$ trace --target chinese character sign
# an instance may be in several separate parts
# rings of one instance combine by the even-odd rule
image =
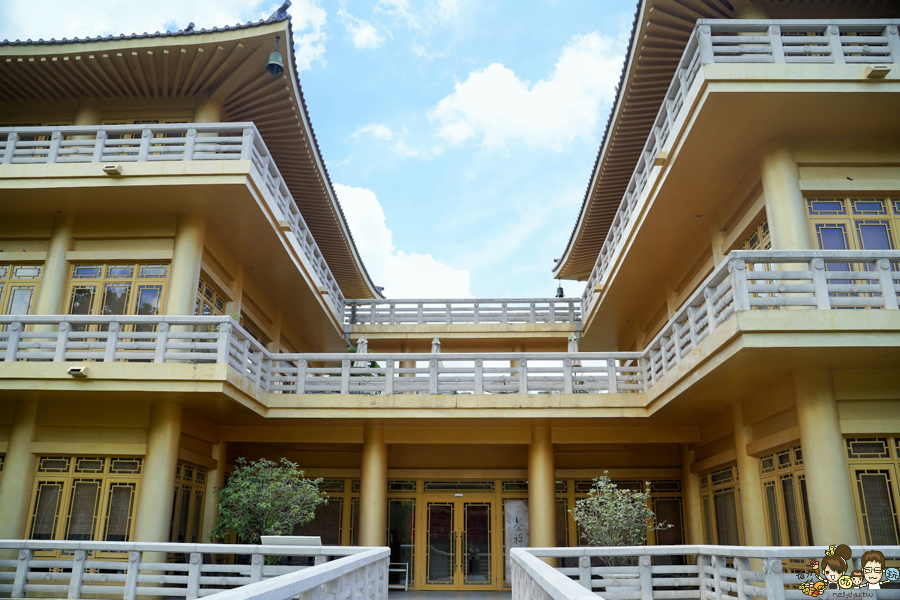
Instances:
[[[513,548],[522,547],[526,547],[530,546],[529,533],[528,506],[526,501],[516,500],[510,500],[505,503],[505,545],[507,550],[506,571],[506,580],[510,581],[511,577],[510,572],[510,567],[509,550]]]

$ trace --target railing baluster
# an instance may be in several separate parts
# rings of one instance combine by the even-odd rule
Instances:
[[[194,552],[190,554],[190,560],[188,572],[188,577],[186,593],[186,600],[194,600],[199,597],[202,559],[202,554]]]
[[[607,364],[608,389],[609,393],[618,393],[617,368],[617,360],[610,358],[606,360]]]
[[[475,359],[474,384],[474,394],[483,394],[483,377],[484,373],[483,368],[483,359]]]
[[[731,275],[731,282],[733,293],[733,301],[735,311],[742,310],[750,310],[750,298],[748,288],[746,264],[744,260],[740,259],[732,259],[729,263],[729,271]]]
[[[715,291],[715,287],[708,287],[704,289],[703,294],[705,299],[705,303],[707,315],[707,335],[709,335],[717,326],[714,302],[712,299]]]
[[[137,158],[138,162],[145,162],[149,156],[150,142],[152,135],[152,131],[149,129],[144,129],[141,134],[141,140],[139,148],[138,156]]]
[[[429,364],[429,393],[434,394],[438,393],[439,361],[435,359],[430,359]]]
[[[11,594],[11,598],[26,598],[25,593],[28,573],[33,556],[33,550],[29,549],[23,549],[19,551],[15,574]]]
[[[640,584],[641,600],[653,600],[653,592],[651,566],[651,557],[648,555],[642,555],[639,559],[639,576]]]
[[[785,63],[785,58],[783,45],[781,35],[781,28],[778,26],[768,26],[768,37],[771,49],[774,64],[775,63]]]
[[[823,259],[817,258],[809,261],[808,266],[813,285],[817,310],[826,310],[830,309],[830,300],[828,288],[826,265]]]
[[[7,137],[7,143],[2,160],[2,164],[12,164],[17,144],[20,135],[14,132],[10,132]]]
[[[117,322],[109,323],[103,362],[116,362],[116,354],[119,336],[120,326]]]
[[[81,598],[84,573],[85,571],[86,552],[83,550],[76,550],[74,554],[67,598],[70,600],[76,600]]]
[[[66,353],[68,341],[68,336],[70,329],[69,323],[65,322],[60,322],[57,331],[57,336],[56,345],[53,362],[65,362],[66,358]]]
[[[881,293],[883,301],[883,309],[898,310],[898,302],[897,295],[893,278],[893,272],[891,268],[891,260],[882,258],[875,261],[875,267],[878,271],[879,275],[879,282],[881,286]]]
[[[530,323],[534,323],[536,322],[536,318],[535,303],[531,301],[530,306],[529,318],[528,322]]]
[[[7,346],[5,356],[5,362],[16,362],[18,350],[21,335],[21,331],[23,327],[21,323],[15,322],[8,325],[8,331]]]
[[[783,565],[781,560],[777,559],[769,559],[763,562],[763,569],[765,574],[766,596],[767,600],[785,600],[785,594],[783,576]]]
[[[389,359],[385,361],[384,393],[384,394],[389,395],[393,395],[394,371],[394,365],[396,361]]]
[[[840,28],[836,25],[830,25],[825,28],[825,35],[828,40],[833,63],[838,64],[844,64],[845,60],[843,52],[842,45],[840,38]]]
[[[711,558],[711,568],[713,569],[714,587],[714,594],[715,600],[722,600],[724,591],[722,588],[722,569],[724,565],[724,557],[714,555]]]
[[[262,580],[264,564],[264,556],[261,554],[252,554],[251,564],[250,581],[254,583]]]
[[[232,323],[224,322],[218,325],[217,354],[216,362],[220,364],[227,364],[229,361],[232,331]],[[166,324],[160,324],[160,338],[166,337],[162,342],[163,353],[165,350],[165,344],[167,340],[168,330],[167,326],[164,332],[162,326]],[[158,344],[161,342],[158,338]]]
[[[298,373],[295,387],[295,394],[305,394],[307,371],[307,361],[300,358],[297,362]]]
[[[567,357],[563,362],[563,392],[567,394],[573,393],[573,360]]]
[[[251,158],[254,145],[254,128],[245,128],[242,133],[241,156],[240,154],[241,160],[250,160]]]
[[[503,323],[507,323],[509,322],[508,317],[508,306],[506,302],[502,302],[501,313],[501,322]]]
[[[48,151],[47,160],[47,164],[53,164],[57,162],[58,155],[61,142],[63,136],[60,131],[53,131],[51,135],[51,142]]]
[[[474,311],[474,323],[479,325],[480,321],[480,316],[479,311],[480,305],[478,301],[476,301],[475,300],[473,309]]]
[[[422,304],[421,302],[417,304],[417,323],[422,325],[423,321],[423,302]]]
[[[518,362],[519,394],[528,394],[527,366],[527,359],[521,358]]]
[[[341,364],[341,383],[340,394],[349,394],[350,389],[350,376],[351,360],[343,360]]]
[[[592,590],[591,571],[591,558],[587,556],[583,556],[579,558],[579,581],[580,585],[590,591]]]
[[[745,580],[747,573],[750,569],[749,564],[749,559],[746,558],[734,557],[734,564],[736,572],[736,592],[738,600],[747,600],[748,597],[744,589],[745,584]]]
[[[129,553],[125,584],[124,589],[123,600],[136,600],[139,574],[142,560],[142,551],[130,551]]]

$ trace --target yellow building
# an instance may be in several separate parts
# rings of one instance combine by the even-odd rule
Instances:
[[[214,494],[237,458],[289,458],[323,483],[331,501],[301,533],[320,535],[327,545],[390,545],[393,562],[409,564],[412,587],[423,589],[502,589],[507,583],[505,552],[512,546],[579,545],[579,533],[568,511],[604,470],[624,487],[649,482],[656,514],[676,527],[653,535],[650,543],[900,545],[900,441],[900,11],[894,2],[642,0],[638,10],[616,101],[575,229],[553,275],[588,282],[581,299],[383,300],[359,257],[319,153],[292,59],[272,76],[265,68],[278,41],[293,48],[290,20],[280,12],[264,22],[229,28],[152,35],[0,44],[0,422],[0,539],[206,542],[217,513]],[[346,353],[348,344],[368,346],[367,361]]]

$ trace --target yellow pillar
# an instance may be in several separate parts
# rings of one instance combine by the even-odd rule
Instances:
[[[166,315],[193,315],[195,311],[196,296],[202,261],[206,223],[204,219],[195,216],[183,215],[178,218],[172,261],[168,280],[169,284],[166,302]]]
[[[831,371],[826,368],[794,372],[793,379],[803,455],[811,524],[814,541],[810,539],[811,544],[821,545],[840,544],[859,545],[859,535],[845,450],[845,444],[840,427],[840,420]]]
[[[207,98],[201,98],[196,105],[193,122],[196,123],[217,123],[222,122],[222,105]]]
[[[30,446],[32,442],[37,441],[38,428],[36,424],[38,405],[36,400],[18,401],[15,411],[7,453],[5,457],[0,489],[0,539],[22,539],[28,536],[26,532],[30,500],[34,481],[36,458],[32,453]]]
[[[205,502],[204,519],[202,533],[199,542],[206,543],[213,541],[210,535],[214,527],[219,515],[218,504],[218,495],[215,489],[220,489],[224,487],[224,483],[227,466],[227,442],[221,440],[220,443],[213,446],[212,453],[212,458],[217,461],[216,469],[209,471],[207,492]]]
[[[812,248],[804,197],[799,182],[799,168],[794,157],[792,145],[788,140],[771,140],[760,146],[759,153],[760,172],[765,198],[765,204],[773,250],[795,250]]]
[[[182,418],[182,409],[181,405],[165,404],[153,405],[151,410],[146,452],[135,526],[135,542],[170,542],[170,531],[173,509],[175,482]],[[165,553],[161,555],[143,559],[148,562],[165,562]]]
[[[359,545],[364,546],[384,546],[386,542],[387,512],[387,446],[384,441],[384,427],[381,423],[367,422],[364,426],[364,437],[362,449],[359,514],[360,524]]]
[[[67,259],[67,253],[73,248],[74,242],[72,236],[74,221],[73,217],[57,217],[54,222],[46,259],[44,263],[40,284],[34,303],[33,314],[38,315],[56,315],[66,313],[66,295],[69,276],[69,263]]]
[[[551,428],[548,421],[542,420],[532,424],[531,433],[531,441],[528,447],[528,494],[530,547],[556,547],[556,522],[555,467],[553,446],[551,438]],[[551,559],[545,562],[551,562],[556,563]]]
[[[694,451],[689,449],[688,444],[681,444],[680,448],[682,460],[683,478],[683,488],[685,543],[691,545],[704,544],[702,515],[700,504],[700,489],[699,476],[691,471],[691,467],[695,461]]]
[[[96,107],[95,102],[93,98],[83,98],[78,104],[73,122],[75,126],[98,125],[101,123],[101,116],[100,112]]]
[[[741,404],[736,404],[732,407],[737,468],[740,485],[740,493],[745,546],[767,546],[766,524],[763,503],[759,460],[755,457],[747,454],[747,444],[752,441],[752,429],[744,423]]]

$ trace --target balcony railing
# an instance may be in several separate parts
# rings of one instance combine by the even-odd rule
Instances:
[[[0,356],[7,362],[57,362],[88,361],[105,362],[227,364],[266,392],[284,394],[518,393],[623,393],[646,392],[735,311],[866,309],[897,311],[900,292],[900,251],[734,251],[711,274],[642,353],[433,353],[305,354],[271,353],[229,317],[129,316],[0,316]]]
[[[15,599],[30,597],[79,599],[83,597],[109,597],[134,600],[138,597],[181,598],[192,600],[203,597],[219,600],[242,599],[285,600],[311,590],[328,588],[343,589],[348,597],[351,590],[365,588],[359,598],[367,600],[387,600],[387,563],[390,549],[343,546],[307,546],[48,541],[28,540],[0,540],[0,551],[14,551],[15,559],[0,559],[0,593]]]
[[[899,20],[699,20],[690,38],[615,216],[582,295],[582,311],[586,314],[595,289],[607,273],[612,256],[630,224],[635,208],[648,181],[657,155],[662,151],[683,106],[684,100],[702,65],[718,63],[820,63],[834,64],[855,63],[876,64],[897,63],[900,56]]]
[[[518,299],[384,300],[357,299],[347,300],[344,316],[345,324],[351,325],[464,324],[571,323],[581,320],[581,306],[577,299],[547,298],[541,299]]]
[[[811,559],[822,560],[829,547],[760,547],[707,545],[695,546],[672,546],[549,548],[515,548],[510,551],[512,600],[580,600],[601,598],[609,600],[677,600],[686,599],[713,600],[724,598],[782,600],[804,600],[817,594],[803,594],[799,586],[819,582],[810,564]],[[889,589],[883,582],[880,590],[857,589],[836,590],[835,594],[844,593],[844,597],[900,598],[900,589]],[[900,559],[900,546],[877,546],[889,561]],[[873,548],[853,546],[851,560],[857,566],[864,552]],[[555,568],[542,561],[540,557],[555,557],[563,566]],[[609,566],[627,557],[633,566]],[[841,597],[826,591],[825,597]]]
[[[171,161],[244,160],[250,162],[257,178],[274,201],[273,212],[279,221],[283,221],[318,278],[318,284],[326,289],[329,303],[337,318],[343,314],[344,297],[327,263],[254,123],[233,123],[20,127],[0,128],[0,153],[3,165],[38,164],[101,163],[108,164]]]
[[[900,251],[769,251],[734,251],[707,278],[649,345],[645,353],[648,386],[652,385],[677,364],[701,341],[734,312],[755,309],[807,309],[818,310],[867,308],[897,310],[900,275],[896,265],[900,259]]]

